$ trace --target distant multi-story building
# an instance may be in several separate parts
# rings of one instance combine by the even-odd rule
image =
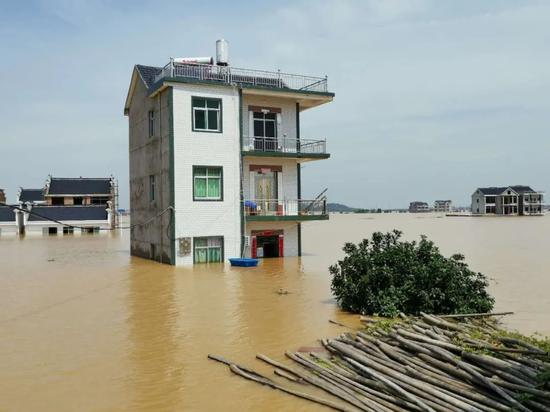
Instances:
[[[6,203],[6,198],[5,194],[4,189],[0,189],[0,203]]]
[[[409,212],[412,213],[422,213],[429,212],[430,210],[428,203],[419,201],[412,201],[414,202],[410,202],[409,208]]]
[[[452,211],[452,201],[450,200],[435,200],[434,205],[434,212],[440,212],[447,213]]]
[[[539,215],[543,214],[543,192],[537,191],[528,186],[516,185],[517,186],[499,187],[490,187],[478,188],[472,195],[471,211],[474,214],[517,215]]]
[[[130,186],[130,214],[132,224],[150,222],[133,228],[131,235],[131,254],[175,265],[191,265],[197,263],[223,262],[229,256],[276,257],[301,255],[301,221],[327,219],[326,197],[322,194],[313,200],[302,200],[301,167],[303,162],[328,158],[325,139],[305,139],[301,131],[301,115],[306,110],[332,101],[334,94],[327,91],[327,77],[313,77],[231,67],[228,62],[226,41],[217,41],[217,64],[210,58],[190,58],[172,59],[163,67],[135,65],[124,110],[129,122]]]

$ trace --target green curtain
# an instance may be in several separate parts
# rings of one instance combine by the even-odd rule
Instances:
[[[194,192],[194,196],[197,198],[205,198],[207,195],[207,184],[206,186],[207,179],[205,178],[195,178]]]
[[[207,250],[209,249],[203,248],[198,248],[200,249],[195,249],[195,263],[207,263],[208,261],[208,257]]]
[[[221,248],[217,247],[210,247],[208,250],[208,261],[211,262],[220,262],[221,260]]]
[[[219,198],[221,197],[220,186],[220,179],[218,178],[209,178],[208,181],[208,197],[211,198]]]

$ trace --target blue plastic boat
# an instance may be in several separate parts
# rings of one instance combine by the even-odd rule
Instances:
[[[256,267],[258,264],[259,259],[249,258],[229,258],[229,260],[231,264],[231,266],[248,267]]]

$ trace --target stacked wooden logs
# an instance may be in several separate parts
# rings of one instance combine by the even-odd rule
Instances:
[[[300,367],[289,366],[258,354],[257,358],[274,366],[277,375],[289,380],[291,386],[285,386],[244,367],[228,363],[233,371],[241,376],[317,403],[342,411],[427,411],[431,412],[486,411],[550,411],[550,391],[548,380],[541,382],[541,377],[550,374],[550,356],[542,348],[516,336],[512,337],[492,322],[485,320],[484,316],[449,318],[424,314],[416,319],[402,315],[401,320],[379,325],[373,323],[364,331],[344,334],[334,339],[322,340],[326,353],[286,353],[287,357]],[[331,395],[331,399],[318,397],[293,388],[304,383],[314,386]]]

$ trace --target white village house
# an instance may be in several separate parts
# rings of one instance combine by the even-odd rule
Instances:
[[[491,187],[477,188],[472,195],[471,212],[477,215],[541,215],[544,213],[543,208],[543,192],[533,190],[530,186],[516,185],[517,186],[497,187]]]
[[[131,230],[131,254],[177,265],[223,261],[230,257],[246,256],[257,257],[301,256],[301,221],[329,219],[324,194],[312,200],[302,200],[300,167],[303,162],[328,158],[325,139],[306,139],[300,131],[300,116],[306,110],[332,101],[334,94],[327,91],[327,78],[234,68],[228,64],[227,42],[217,41],[217,64],[210,58],[171,59],[165,67],[136,66],[133,71],[124,111],[129,121],[130,183],[130,211],[132,224],[141,223]]]

